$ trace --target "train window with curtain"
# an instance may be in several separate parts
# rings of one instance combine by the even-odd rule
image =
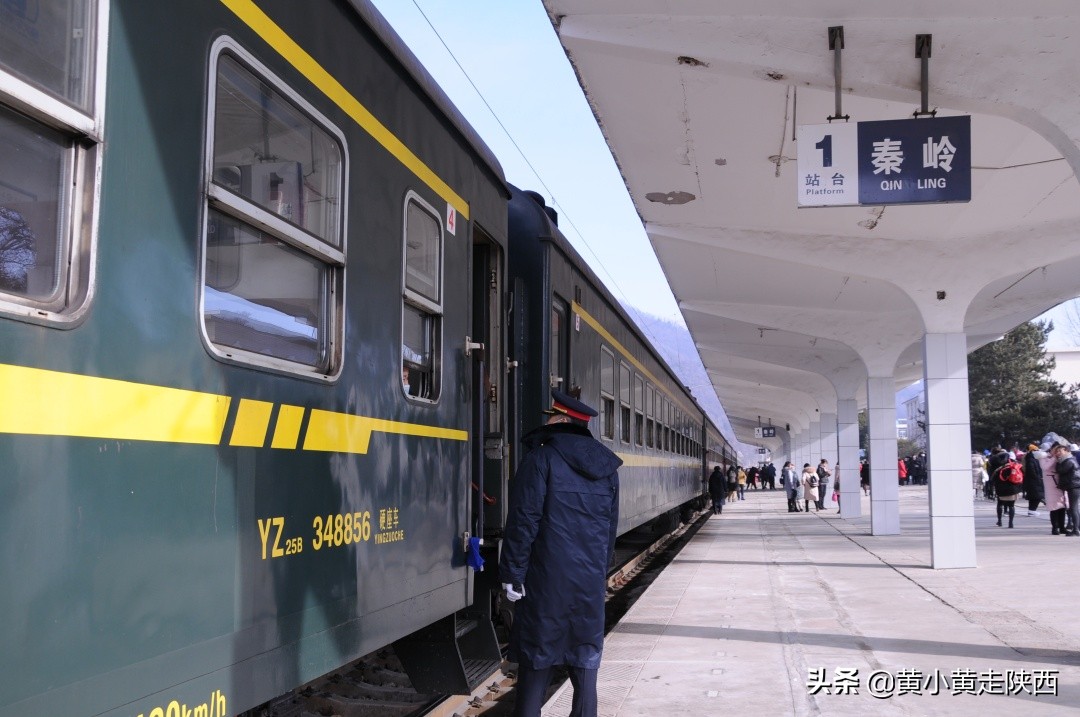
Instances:
[[[340,370],[343,327],[342,290],[345,259],[343,241],[346,156],[342,134],[293,91],[228,39],[216,42],[208,151],[206,234],[203,256],[202,320],[206,338],[214,353],[222,358],[325,379],[333,379]]]
[[[403,388],[408,396],[417,400],[437,401],[441,392],[441,339],[443,308],[442,301],[443,235],[440,215],[417,195],[411,193],[407,201],[405,235],[403,294],[402,367]]]
[[[635,444],[643,447],[645,439],[645,422],[644,415],[645,389],[643,377],[635,374],[634,379],[635,383],[634,392],[635,426]]]
[[[620,423],[621,441],[625,443],[631,443],[631,430],[632,420],[631,397],[631,370],[629,366],[624,363],[620,363]]]
[[[605,347],[601,347],[600,417],[601,436],[606,439],[614,440],[615,436],[615,361],[614,354]]]
[[[96,223],[103,118],[105,42],[108,7],[107,0],[40,0],[4,2],[0,8],[0,310],[36,323],[72,323],[84,313],[92,279],[93,235]]]

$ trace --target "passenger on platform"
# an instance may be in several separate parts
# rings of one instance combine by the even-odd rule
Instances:
[[[720,465],[716,465],[709,477],[708,482],[708,488],[712,502],[712,512],[714,515],[721,514],[725,498],[727,493],[726,484],[726,479]]]
[[[996,471],[1009,460],[1009,454],[999,445],[995,445],[987,461],[987,469],[990,480],[988,480],[984,488],[985,497],[989,500],[995,500],[996,488],[994,477]]]
[[[819,484],[819,480],[817,475],[809,463],[805,463],[803,467],[800,481],[803,489],[804,508],[805,512],[809,512],[809,506],[811,503],[815,505],[815,513],[820,509],[818,504]]]
[[[763,480],[763,486],[771,490],[775,490],[776,469],[773,463],[769,462],[762,470]]]
[[[863,491],[864,495],[869,495],[870,491],[870,467],[868,462],[864,459],[860,461],[860,467],[859,471],[860,479],[860,485]]]
[[[1060,439],[1051,446],[1050,454],[1055,460],[1058,485],[1065,492],[1068,503],[1065,535],[1072,536],[1080,536],[1080,466],[1070,450],[1070,442]]]
[[[745,494],[748,478],[747,474],[743,468],[739,466],[737,473],[738,500],[742,501],[745,500]]]
[[[746,470],[747,484],[748,487],[755,490],[759,488],[758,482],[759,468],[756,466],[751,466]]]
[[[1027,516],[1038,517],[1040,514],[1038,510],[1039,505],[1045,502],[1045,496],[1041,464],[1039,460],[1041,451],[1038,446],[1033,443],[1028,445],[1028,450],[1023,459],[1024,473],[1023,491],[1028,502]]]
[[[1022,489],[1023,477],[1023,470],[1019,463],[1011,459],[998,467],[991,476],[995,484],[995,491],[997,498],[996,508],[997,518],[996,526],[1001,527],[1003,514],[1009,515],[1008,528],[1014,528],[1015,502]],[[1012,480],[1006,476],[1016,476],[1016,481]]]
[[[527,452],[513,478],[499,569],[507,600],[517,603],[510,638],[509,658],[519,664],[514,712],[515,717],[539,717],[554,666],[566,664],[574,690],[571,716],[594,717],[597,713],[597,675],[604,643],[606,576],[613,556],[618,520],[619,480],[617,470],[623,461],[590,434],[587,421],[598,412],[572,396],[555,389],[547,423],[527,433],[522,440]]]
[[[984,484],[988,479],[988,475],[985,470],[985,463],[983,455],[977,451],[973,451],[971,458],[972,484],[975,499],[984,489]]]
[[[898,479],[899,485],[906,485],[908,481],[908,465],[906,460],[902,458],[898,458]]]
[[[739,486],[738,481],[739,467],[734,463],[728,467],[726,473],[728,494],[727,501],[733,501],[737,500]]]
[[[790,460],[783,464],[781,474],[781,481],[787,496],[788,512],[801,512],[797,504],[799,489],[799,481],[795,470]]]
[[[1056,468],[1056,459],[1050,455],[1051,442],[1043,442],[1040,446],[1040,454],[1038,458],[1042,472],[1045,503],[1049,513],[1051,528],[1051,535],[1061,535],[1066,532],[1065,527],[1067,508],[1067,501],[1065,492],[1059,486]]]
[[[816,471],[819,489],[818,493],[817,508],[820,510],[826,509],[824,504],[828,488],[831,484],[830,478],[833,472],[829,469],[829,463],[827,459],[823,458],[819,461]]]
[[[928,464],[926,452],[921,450],[918,454],[912,457],[911,470],[909,475],[915,485],[927,485],[928,481]]]
[[[835,466],[832,494],[832,500],[837,503],[838,507],[837,514],[841,513],[840,496],[840,465],[838,462]]]

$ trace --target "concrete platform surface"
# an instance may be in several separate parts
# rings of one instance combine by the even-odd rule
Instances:
[[[841,521],[833,504],[821,513],[788,514],[782,491],[747,491],[747,500],[728,504],[721,516],[711,517],[607,637],[599,678],[600,715],[611,717],[679,715],[963,715],[1025,717],[1080,715],[1080,538],[1051,536],[1047,516],[1029,517],[1019,509],[1013,529],[995,526],[994,503],[976,499],[977,569],[931,570],[927,487],[900,488],[901,536],[870,536],[870,517]],[[569,715],[572,688],[566,683],[543,708],[545,717]],[[863,497],[863,516],[869,516],[869,498]]]

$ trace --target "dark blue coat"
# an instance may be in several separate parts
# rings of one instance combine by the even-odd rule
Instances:
[[[515,604],[509,658],[536,669],[562,664],[589,669],[598,669],[603,645],[607,570],[612,557],[618,520],[619,482],[616,470],[623,462],[583,427],[572,424],[555,424],[540,427],[526,435],[523,442],[529,450],[511,483],[511,496],[500,561],[500,582],[525,586],[525,597]]]

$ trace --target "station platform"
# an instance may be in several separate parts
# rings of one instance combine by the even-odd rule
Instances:
[[[1027,517],[1026,502],[1019,502],[1014,528],[997,527],[993,501],[975,500],[978,569],[931,570],[927,487],[900,487],[901,536],[870,536],[869,498],[863,497],[863,519],[841,520],[832,502],[821,513],[787,513],[783,491],[747,491],[747,500],[727,504],[722,515],[710,517],[607,637],[599,677],[599,715],[625,717],[668,715],[1009,715],[1080,715],[1080,537],[1051,536],[1047,515]],[[563,717],[570,712],[572,689],[568,682],[544,705],[544,717]]]

